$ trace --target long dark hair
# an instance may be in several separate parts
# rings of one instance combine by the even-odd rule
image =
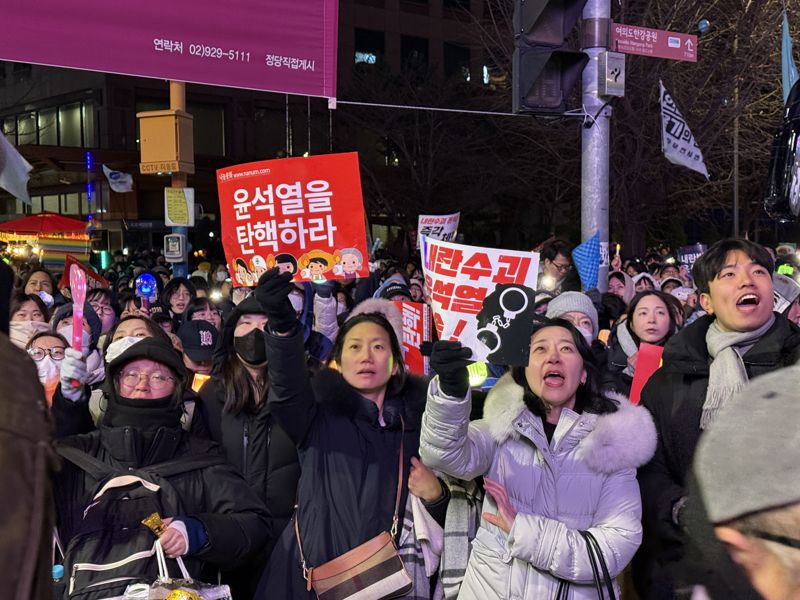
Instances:
[[[670,327],[665,337],[658,345],[663,345],[678,329],[678,324],[671,306],[670,296],[662,292],[655,290],[645,290],[636,294],[628,307],[627,316],[625,323],[619,326],[626,326],[632,338],[638,347],[641,342],[640,337],[633,331],[633,317],[639,303],[645,298],[649,296],[655,296],[661,300],[665,306],[670,320]]]
[[[254,381],[234,347],[234,332],[240,318],[246,314],[264,314],[263,310],[254,298],[248,298],[232,311],[223,326],[214,354],[213,376],[220,378],[224,392],[224,412],[235,415],[242,413],[254,414],[267,402],[268,386],[267,374],[265,369],[263,382]]]
[[[348,319],[340,329],[330,355],[328,365],[333,361],[340,365],[347,334],[357,325],[367,322],[378,325],[387,332],[390,342],[390,347],[394,362],[398,368],[397,373],[392,375],[387,384],[387,393],[394,396],[403,389],[406,379],[406,372],[402,349],[392,326],[388,320],[380,313],[362,313]]]
[[[600,391],[600,385],[602,374],[591,350],[581,333],[568,321],[560,318],[552,319],[538,319],[530,338],[546,327],[559,327],[568,330],[583,361],[583,366],[587,375],[586,382],[577,388],[574,411],[578,413],[586,412],[600,414],[615,412],[617,408],[617,403],[607,397]],[[511,371],[513,380],[522,387],[524,392],[523,399],[528,409],[534,414],[542,418],[547,415],[547,408],[543,401],[531,389],[526,378],[524,366],[515,366]]]

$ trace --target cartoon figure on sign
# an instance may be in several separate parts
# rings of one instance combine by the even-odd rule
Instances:
[[[535,313],[535,294],[530,288],[515,284],[498,284],[493,292],[484,299],[481,310],[477,316],[478,328],[477,339],[489,349],[488,361],[495,364],[518,366],[527,365],[529,361],[530,342],[533,329],[533,321]]]
[[[249,263],[251,273],[253,277],[256,282],[267,269],[267,263],[263,257],[257,255],[250,259],[250,265]]]
[[[343,276],[347,279],[356,279],[358,271],[363,268],[363,257],[361,252],[355,248],[347,248],[339,251],[340,258],[336,265],[334,265],[333,272],[339,276]]]
[[[282,253],[275,256],[269,254],[267,261],[268,268],[278,267],[280,273],[288,272],[294,275],[298,270],[297,260],[290,253]]]
[[[301,269],[301,278],[317,282],[321,282],[326,280],[326,273],[333,270],[333,266],[340,260],[340,254],[338,251],[333,255],[327,252],[320,250],[313,250],[301,256],[298,262]]]
[[[251,286],[255,285],[253,274],[250,271],[247,264],[243,258],[237,258],[234,262],[235,272],[237,281],[243,286]]]

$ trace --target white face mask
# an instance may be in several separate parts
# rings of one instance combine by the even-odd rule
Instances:
[[[92,339],[91,334],[83,330],[82,333],[82,346],[84,353],[88,352],[91,345]],[[60,334],[67,340],[71,343],[72,337],[72,324],[60,327],[57,331]]]
[[[60,377],[60,363],[56,363],[50,356],[46,356],[40,361],[36,362],[36,365],[40,381],[44,387],[49,383],[51,383]]]
[[[594,336],[593,332],[582,327],[577,327],[578,331],[582,334],[588,346],[592,346],[591,345],[594,340]]]
[[[126,336],[111,342],[106,350],[105,361],[107,364],[111,362],[136,343],[146,338],[140,337]]]
[[[49,323],[34,321],[11,321],[9,324],[9,336],[12,342],[17,346],[21,348],[25,347],[30,339],[37,333],[50,330]]]

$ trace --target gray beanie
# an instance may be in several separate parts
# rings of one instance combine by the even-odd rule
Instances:
[[[774,289],[774,310],[783,313],[800,295],[800,285],[792,278],[780,273],[774,273],[772,277]]]
[[[720,411],[712,426],[701,436],[695,457],[694,468],[711,523],[721,523],[748,514],[800,502],[800,414],[797,410],[797,390],[800,386],[800,365],[794,365],[754,379],[738,392]]]
[[[572,312],[579,312],[585,314],[592,321],[592,332],[594,337],[597,337],[599,330],[598,314],[596,309],[590,298],[584,293],[572,291],[562,293],[554,298],[549,302],[548,309],[546,313],[546,318],[558,318],[567,313]]]

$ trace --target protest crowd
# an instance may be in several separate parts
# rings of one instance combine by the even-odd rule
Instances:
[[[454,287],[436,279],[446,265],[457,272],[452,244],[428,244],[399,258],[376,249],[363,275],[293,282],[296,267],[258,265],[250,286],[237,286],[234,263],[200,262],[189,278],[175,277],[158,249],[115,254],[113,266],[97,274],[103,283],[82,291],[34,261],[1,267],[9,336],[0,336],[4,367],[2,450],[4,526],[0,552],[6,598],[164,598],[307,599],[318,598],[501,599],[619,598],[664,599],[800,598],[800,448],[795,400],[800,379],[800,265],[795,257],[745,240],[723,239],[685,263],[670,250],[632,258],[612,249],[606,294],[582,285],[571,245],[553,238],[538,249],[534,289],[502,283],[482,303],[470,304],[463,272]],[[152,585],[164,568],[171,576],[205,583],[197,595],[154,595]],[[477,318],[476,335],[462,335],[448,314]],[[497,273],[497,260],[488,252],[461,262]],[[409,304],[426,317],[430,331],[410,330]],[[510,306],[515,289],[522,304]]]

